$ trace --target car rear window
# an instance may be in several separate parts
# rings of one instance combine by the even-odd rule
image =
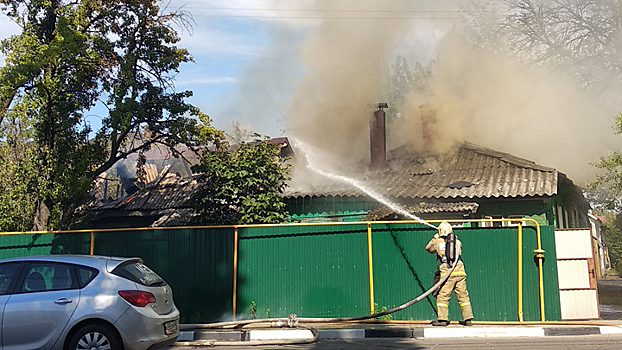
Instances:
[[[137,262],[130,262],[119,265],[111,272],[116,275],[146,286],[161,286],[167,284],[164,280],[152,270],[144,264]]]
[[[83,266],[76,266],[78,274],[79,284],[80,288],[82,288],[92,281],[99,272],[97,269]]]

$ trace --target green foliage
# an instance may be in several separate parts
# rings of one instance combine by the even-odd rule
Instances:
[[[616,270],[619,275],[622,275],[622,215],[617,215],[612,212],[607,212],[606,215],[607,219],[603,226],[603,234],[605,239],[605,243],[608,248],[609,257],[613,268]]]
[[[430,92],[430,87],[434,62],[430,61],[427,65],[423,66],[420,62],[416,62],[414,70],[411,71],[406,59],[398,55],[395,64],[391,64],[392,73],[387,87],[388,95],[383,98],[389,105],[390,108],[386,111],[388,118],[397,118],[407,105],[408,99],[412,99],[412,96],[427,97]]]
[[[251,301],[248,308],[248,313],[249,319],[256,319],[257,311],[257,307],[255,302],[253,301]]]
[[[234,147],[229,147],[228,143],[224,142],[214,149],[205,151],[199,165],[193,167],[193,171],[199,173],[198,181],[200,186],[193,198],[193,204],[203,224],[230,224],[275,223],[282,222],[285,216],[284,204],[281,199],[282,193],[289,178],[289,164],[283,159],[279,159],[279,145],[271,144],[267,138],[257,140],[251,143],[242,142]]]
[[[381,312],[387,311],[389,309],[385,306],[382,306],[379,310],[378,308],[378,304],[376,303],[374,303],[374,314]],[[376,318],[376,320],[389,321],[390,321],[393,319],[391,314],[387,314]]]
[[[178,157],[174,147],[181,143],[193,147],[218,141],[222,133],[209,125],[209,118],[184,100],[192,95],[190,91],[177,92],[172,89],[172,81],[181,63],[193,61],[187,50],[174,46],[180,39],[172,25],[189,23],[185,12],[164,13],[154,0],[99,1],[27,0],[0,0],[1,10],[21,27],[20,33],[2,41],[0,48],[7,59],[0,70],[0,173],[4,177],[0,197],[0,230],[61,229],[70,226],[76,209],[85,201],[94,181],[118,161],[133,153],[143,153],[158,144],[169,148]],[[85,115],[98,101],[107,107],[109,114],[102,117],[102,129],[92,131]]]
[[[618,151],[614,151],[611,155],[602,157],[597,163],[591,165],[603,171],[596,175],[594,180],[588,184],[588,188],[592,201],[598,207],[619,212],[622,208],[622,204],[620,200],[622,197],[622,152]],[[615,117],[615,122],[614,131],[617,135],[622,133],[622,113]]]

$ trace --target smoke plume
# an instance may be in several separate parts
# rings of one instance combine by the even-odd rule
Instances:
[[[476,45],[455,20],[453,29],[448,30],[447,22],[440,21],[368,19],[364,20],[326,19],[306,36],[298,50],[299,58],[305,71],[293,93],[287,111],[288,133],[344,160],[369,161],[369,123],[374,104],[380,102],[388,75],[387,68],[399,52],[412,66],[424,56],[420,49],[431,46],[418,33],[443,33],[442,39],[436,42],[435,49],[429,56],[435,60],[432,84],[429,93],[408,95],[400,117],[387,125],[388,148],[409,145],[415,150],[421,149],[421,105],[427,103],[436,110],[439,131],[435,144],[439,152],[465,141],[532,160],[541,165],[557,168],[582,185],[593,176],[594,168],[588,165],[614,148],[616,138],[611,129],[614,116],[621,111],[620,93],[604,93],[579,87],[574,77],[562,70],[524,64],[514,56],[501,50],[488,50]],[[392,10],[412,8],[412,2],[394,2]],[[379,2],[363,1],[357,3],[358,8],[371,8]],[[333,9],[328,2],[319,2],[329,15]],[[419,10],[440,8],[416,2]],[[621,91],[619,82],[604,91]],[[420,46],[406,41],[418,37],[422,39]]]

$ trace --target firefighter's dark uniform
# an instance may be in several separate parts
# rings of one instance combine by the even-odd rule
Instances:
[[[457,265],[446,282],[442,285],[437,297],[437,321],[440,322],[448,321],[448,303],[453,289],[460,306],[463,321],[461,323],[470,325],[470,321],[473,317],[471,306],[466,285],[466,274],[463,262],[458,259]],[[426,250],[433,255],[435,252],[440,263],[439,270],[442,278],[450,269],[446,262],[442,262],[445,254],[445,238],[451,230],[451,226],[444,221],[439,227],[439,232],[430,240],[426,246]],[[456,237],[456,256],[459,257],[461,253],[461,243]]]

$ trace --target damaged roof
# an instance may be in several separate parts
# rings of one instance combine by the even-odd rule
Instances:
[[[186,208],[188,200],[191,198],[198,186],[197,182],[193,180],[188,181],[180,178],[172,174],[168,174],[159,181],[155,181],[152,185],[139,190],[133,194],[129,196],[116,199],[100,206],[94,207],[93,210],[101,210],[120,209],[129,211],[140,210],[159,210],[177,208]]]
[[[558,172],[552,168],[541,166],[529,160],[469,143],[465,143],[442,155],[418,157],[412,154],[395,156],[388,161],[386,167],[380,170],[370,170],[357,179],[374,190],[388,197],[399,198],[430,199],[482,198],[551,196],[557,194],[558,180]],[[308,188],[287,188],[284,195],[290,198],[310,196],[345,196],[356,197],[366,195],[363,191],[352,185],[344,182],[331,181]]]

